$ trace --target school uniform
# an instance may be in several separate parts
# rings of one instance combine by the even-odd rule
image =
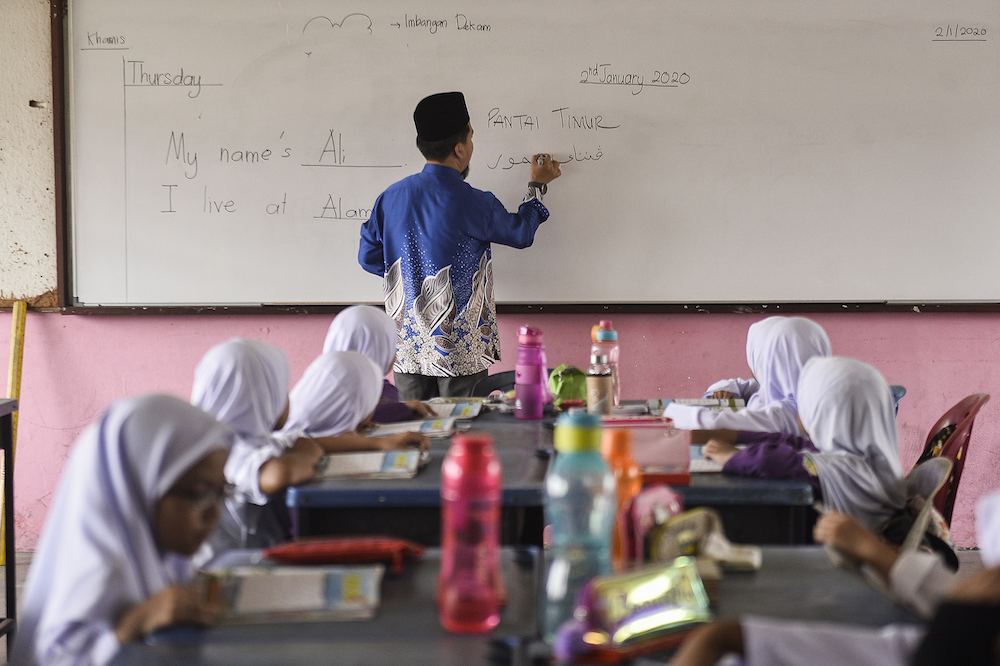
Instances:
[[[170,396],[149,396],[117,402],[79,438],[68,460],[29,571],[23,608],[19,616],[12,663],[23,665],[101,665],[110,661],[121,648],[115,633],[117,623],[125,613],[171,585],[188,583],[193,571],[190,558],[158,551],[152,526],[157,503],[190,468],[214,450],[230,448],[234,432],[201,410]]]
[[[771,317],[749,327],[747,342],[747,361],[760,387],[753,393],[744,409],[736,411],[722,411],[687,405],[669,404],[663,415],[672,419],[676,427],[689,430],[726,429],[762,432],[779,432],[805,436],[798,423],[795,394],[800,372],[804,364],[813,357],[828,357],[832,353],[829,339],[822,327],[810,320],[799,317]]]
[[[383,376],[392,371],[397,347],[398,331],[394,320],[382,310],[369,306],[360,305],[346,308],[337,315],[329,327],[322,351],[353,351],[362,353],[382,369]],[[389,423],[413,419],[413,414],[407,406],[399,401],[399,392],[388,379],[383,379],[380,400],[371,419],[376,423]]]
[[[399,327],[398,358],[395,365],[397,383],[401,374],[441,378],[463,378],[482,374],[501,357],[494,299],[491,242],[521,248],[531,246],[536,230],[550,216],[535,190],[531,188],[516,213],[510,213],[493,194],[472,188],[453,167],[427,163],[422,171],[393,184],[376,199],[371,217],[362,227],[358,261],[366,271],[384,277],[385,309]]]
[[[235,338],[209,349],[196,368],[191,401],[235,430],[237,438],[225,468],[226,479],[236,487],[233,497],[227,498],[219,526],[210,538],[204,551],[195,558],[198,565],[221,553],[234,548],[266,547],[288,539],[290,522],[280,497],[271,498],[259,488],[259,474],[263,464],[284,454],[302,434],[289,431],[274,433],[273,428],[288,402],[289,368],[284,351],[260,341]]]
[[[819,452],[805,452],[806,467],[818,475],[825,507],[854,517],[871,532],[879,534],[887,521],[907,504],[899,456],[894,402],[890,389],[878,371],[863,362],[847,358],[835,357],[810,359],[803,368],[798,387],[798,407],[802,423]]]
[[[311,437],[322,437],[338,435],[354,431],[362,420],[370,414],[378,402],[381,389],[382,369],[369,358],[361,353],[350,351],[331,351],[323,354],[312,362],[291,392],[289,416],[283,432],[299,432]]]
[[[928,553],[909,553],[898,559],[889,581],[890,591],[898,596],[923,586],[923,606],[936,615],[928,627],[912,625],[891,625],[881,628],[866,628],[843,624],[783,621],[750,616],[741,620],[744,643],[744,665],[751,666],[887,666],[993,663],[993,648],[1000,625],[1000,607],[987,605],[971,606],[947,602],[945,598],[953,580],[953,573],[927,565],[928,558],[940,559]],[[976,516],[977,540],[985,567],[992,568],[1000,565],[1000,492],[995,491],[978,501]],[[917,562],[917,569],[906,569]]]

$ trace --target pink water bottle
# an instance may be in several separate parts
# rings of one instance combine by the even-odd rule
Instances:
[[[518,353],[515,366],[515,417],[521,419],[542,419],[544,406],[551,398],[548,383],[547,363],[542,338],[542,332],[538,329],[527,326],[521,326],[518,332]]]
[[[450,449],[442,465],[441,495],[442,503],[442,550],[437,595],[440,622],[447,631],[464,634],[488,633],[499,623],[504,591],[499,564],[499,533],[502,489],[501,466],[494,452],[492,436],[484,433],[468,432],[454,435]]]

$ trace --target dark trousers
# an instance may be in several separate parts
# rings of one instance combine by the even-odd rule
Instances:
[[[484,370],[477,374],[453,377],[441,377],[420,375],[416,374],[394,373],[395,384],[402,402],[413,400],[428,400],[435,397],[468,397],[472,395],[472,390],[478,382],[487,376],[488,371]]]

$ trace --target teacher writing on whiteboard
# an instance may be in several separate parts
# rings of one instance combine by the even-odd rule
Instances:
[[[385,309],[400,328],[394,378],[402,400],[427,399],[438,396],[468,396],[500,355],[493,289],[491,242],[521,248],[531,246],[536,230],[550,215],[541,200],[548,183],[560,175],[559,163],[544,154],[532,156],[527,191],[517,213],[509,213],[493,194],[475,189],[465,182],[473,152],[473,132],[464,96],[459,92],[433,94],[419,102],[413,115],[417,136],[417,146],[427,162],[422,171],[393,184],[377,198],[371,217],[361,228],[359,262],[366,271],[384,277]]]

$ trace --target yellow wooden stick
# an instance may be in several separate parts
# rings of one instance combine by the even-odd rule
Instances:
[[[7,399],[20,399],[20,391],[27,303],[23,301],[16,301],[13,306],[11,346],[7,390]],[[17,426],[19,410],[15,410],[12,415],[12,461],[16,446]],[[4,543],[6,526],[3,520],[3,513],[0,511],[0,544]],[[4,550],[0,547],[0,565],[6,565],[6,559]],[[2,469],[3,474],[13,473],[13,470]],[[0,468],[2,468],[2,461],[0,461]]]

